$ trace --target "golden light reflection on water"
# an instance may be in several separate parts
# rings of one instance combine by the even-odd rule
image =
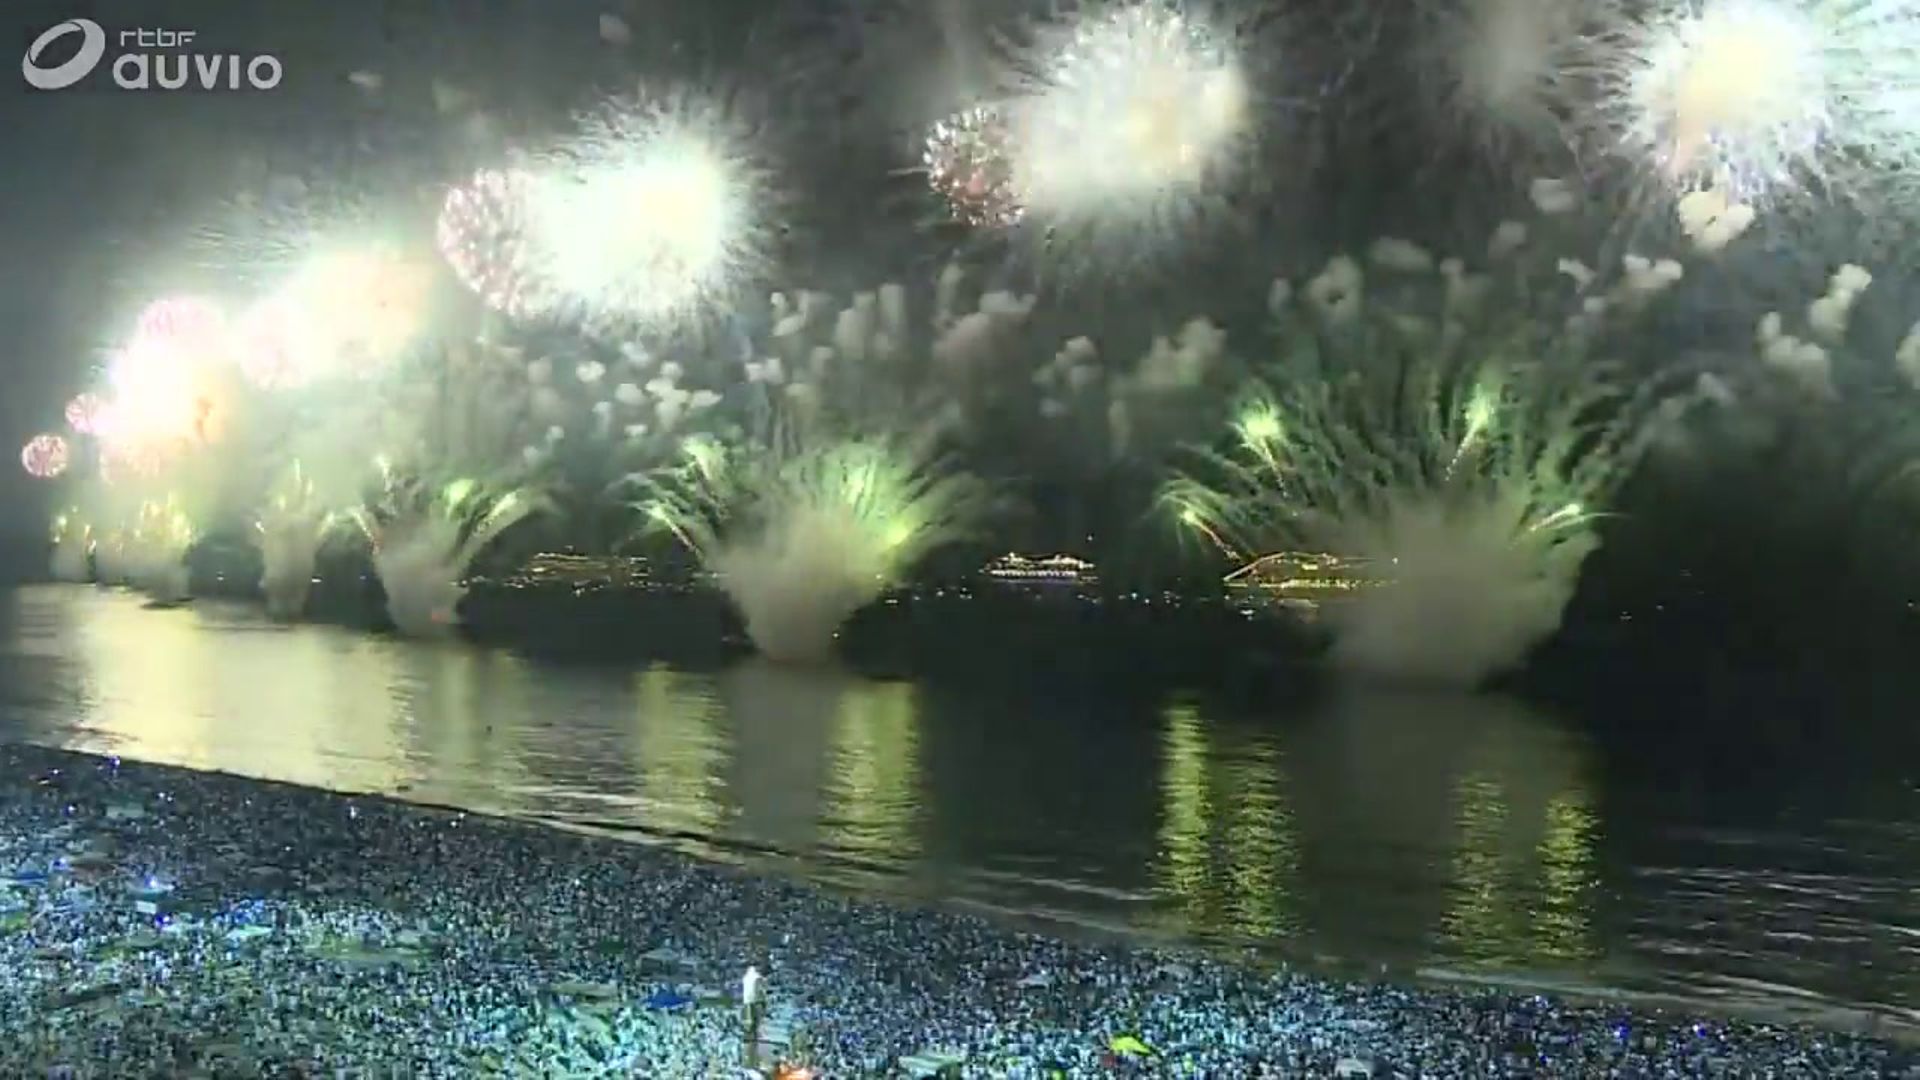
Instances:
[[[351,669],[355,677],[378,677],[385,689],[386,709],[367,705],[369,715],[392,714],[405,735],[405,755],[414,779],[433,778],[427,797],[446,791],[457,793],[465,805],[501,810],[520,811],[521,793],[540,787],[528,769],[527,733],[511,719],[531,715],[529,685],[536,676],[525,661],[508,654],[473,649],[456,642],[398,642],[371,640],[368,654]]]
[[[1176,906],[1180,929],[1262,938],[1289,933],[1296,921],[1292,894],[1298,870],[1298,853],[1291,812],[1283,790],[1278,750],[1266,745],[1238,746],[1239,754],[1220,754],[1214,742],[1220,737],[1192,704],[1174,703],[1164,711],[1161,758],[1161,821],[1154,877],[1157,891]]]
[[[1196,709],[1185,705],[1169,706],[1164,721],[1162,761],[1162,822],[1159,841],[1160,858],[1157,875],[1162,891],[1174,898],[1190,920],[1203,926],[1209,917],[1210,900],[1212,809],[1207,773],[1207,755],[1203,723]]]
[[[822,840],[833,849],[855,856],[889,862],[907,862],[922,854],[922,838],[918,691],[914,685],[901,682],[850,682],[842,694],[834,734],[822,819]]]
[[[716,835],[729,816],[724,777],[730,753],[723,710],[712,692],[712,677],[692,675],[656,665],[634,677],[637,715],[633,756],[640,779],[640,807],[649,826],[705,835]]]
[[[1236,761],[1229,769],[1228,783],[1240,793],[1230,809],[1226,830],[1229,850],[1234,853],[1228,864],[1230,910],[1237,928],[1244,934],[1268,939],[1292,930],[1292,914],[1287,908],[1287,892],[1298,869],[1290,814],[1281,794],[1278,754],[1263,746]]]
[[[871,681],[843,671],[786,667],[752,659],[721,672],[711,683],[734,735],[732,758],[724,765],[728,794],[734,802],[733,831],[787,852],[804,852],[820,847],[839,855],[891,864],[916,860],[924,847],[920,741],[921,699],[913,684]]]
[[[1484,767],[1462,774],[1453,788],[1457,834],[1450,901],[1442,921],[1443,936],[1454,952],[1471,961],[1506,966],[1575,964],[1598,956],[1593,920],[1597,880],[1595,844],[1599,828],[1580,777],[1565,761],[1545,757],[1510,761],[1511,768],[1497,773]]]
[[[405,780],[397,719],[383,692],[391,682],[392,656],[373,643],[348,636],[285,632],[269,625],[224,625],[225,632],[208,632],[228,614],[214,605],[200,610],[148,611],[132,596],[96,593],[77,598],[69,628],[83,672],[83,725],[64,742],[69,748],[111,752],[198,768],[237,771],[354,791],[388,790]],[[350,679],[334,677],[343,662],[370,677]],[[317,712],[333,719],[324,728],[306,721]]]
[[[1571,790],[1551,800],[1546,810],[1546,830],[1537,851],[1541,868],[1540,909],[1533,912],[1538,954],[1568,961],[1589,960],[1599,953],[1591,909],[1599,887],[1594,846],[1599,824],[1585,791]]]
[[[727,790],[733,803],[732,832],[787,853],[807,852],[816,845],[825,779],[828,738],[850,676],[836,671],[786,667],[754,658],[719,673],[713,686],[734,734],[734,751],[726,771]]]
[[[1522,930],[1505,886],[1501,848],[1508,826],[1506,798],[1497,781],[1482,775],[1472,774],[1461,777],[1456,786],[1458,845],[1454,861],[1452,902],[1443,919],[1444,933],[1468,957],[1480,960],[1512,960]]]

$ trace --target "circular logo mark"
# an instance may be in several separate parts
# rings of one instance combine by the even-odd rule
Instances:
[[[103,57],[106,49],[106,33],[99,24],[89,19],[75,18],[57,24],[40,35],[29,47],[22,62],[22,74],[29,85],[40,90],[60,90],[77,83],[92,71]],[[49,46],[76,30],[84,36],[76,55],[65,63],[53,68],[40,67],[37,61]]]

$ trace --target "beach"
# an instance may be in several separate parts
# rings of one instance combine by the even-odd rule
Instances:
[[[826,1078],[949,1073],[977,1077],[1108,1076],[1920,1076],[1920,1053],[1873,1037],[1477,988],[1449,989],[1339,980],[1165,948],[1058,938],[959,913],[856,897],[790,877],[710,864],[660,848],[435,808],[23,746],[0,747],[0,965],[9,1007],[0,1011],[0,1076],[738,1077],[748,1064],[740,982],[749,965],[763,973],[767,1002],[753,1054],[760,1069],[801,1065]]]

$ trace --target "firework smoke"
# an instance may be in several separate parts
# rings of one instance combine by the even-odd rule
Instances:
[[[1368,251],[1381,279],[1372,283],[1355,259],[1338,256],[1298,293],[1278,282],[1270,299],[1282,331],[1282,370],[1247,396],[1234,425],[1230,448],[1202,454],[1164,490],[1165,503],[1179,521],[1245,570],[1240,580],[1264,587],[1265,573],[1295,560],[1342,563],[1321,613],[1333,636],[1333,657],[1341,666],[1394,677],[1469,687],[1516,666],[1557,627],[1586,557],[1600,545],[1596,522],[1670,414],[1666,382],[1634,379],[1596,355],[1615,344],[1608,312],[1640,313],[1684,276],[1678,263],[1628,255],[1611,289],[1583,267],[1569,318],[1528,301],[1551,291],[1522,273],[1499,305],[1488,299],[1494,276],[1468,272],[1458,258],[1437,259],[1406,241],[1381,240]],[[1522,229],[1504,223],[1489,243],[1490,258],[1512,264],[1526,244]],[[1540,251],[1525,263],[1560,275],[1576,264]]]
[[[82,583],[91,580],[92,571],[90,563],[93,543],[92,529],[81,516],[79,509],[73,508],[55,517],[52,529],[51,573],[56,581]]]
[[[262,555],[261,587],[270,617],[289,621],[301,617],[315,576],[318,553],[333,518],[321,508],[313,480],[296,463],[271,493],[255,525]]]
[[[1515,665],[1557,628],[1585,560],[1600,544],[1595,521],[1640,456],[1643,413],[1630,387],[1589,368],[1575,376],[1501,360],[1451,371],[1437,366],[1409,373],[1405,390],[1390,391],[1359,381],[1298,386],[1283,394],[1263,393],[1248,404],[1235,430],[1237,445],[1171,484],[1165,496],[1183,521],[1244,562],[1288,551],[1328,552],[1357,561],[1373,584],[1326,606],[1336,662],[1369,673],[1470,687]]]
[[[1493,158],[1505,158],[1517,151],[1550,146],[1563,140],[1563,129],[1595,67],[1594,51],[1618,36],[1624,14],[1612,0],[1428,0],[1419,5],[1417,69],[1430,86],[1422,100],[1438,111],[1443,127],[1458,131]]]
[[[196,533],[189,518],[173,497],[144,503],[138,513],[135,526],[127,539],[125,553],[127,577],[133,586],[148,594],[156,603],[172,605],[186,601],[191,595],[189,571],[184,561],[196,538]]]
[[[398,632],[411,637],[433,637],[452,633],[459,623],[458,606],[467,591],[464,579],[474,559],[508,529],[545,509],[545,501],[531,491],[517,490],[495,497],[473,480],[457,480],[433,492],[389,477],[386,495],[378,507],[357,509],[351,517],[371,543],[375,568],[386,592],[388,614]]]
[[[734,451],[706,439],[689,442],[683,464],[643,479],[644,496],[636,505],[649,529],[669,531],[702,559],[745,619],[749,635],[765,656],[780,662],[819,663],[830,657],[836,633],[847,618],[894,586],[933,549],[968,535],[992,505],[984,483],[953,470],[928,450],[899,439],[870,438],[814,443],[776,440],[774,446]]]

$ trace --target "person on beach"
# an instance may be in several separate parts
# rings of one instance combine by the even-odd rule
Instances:
[[[749,1066],[757,1067],[760,1036],[765,1013],[765,1001],[764,978],[757,966],[749,965],[741,980],[741,993],[743,1009],[743,1030],[745,1042],[745,1058]]]

